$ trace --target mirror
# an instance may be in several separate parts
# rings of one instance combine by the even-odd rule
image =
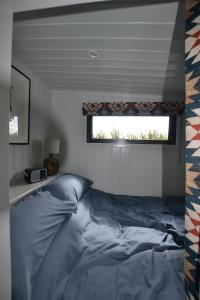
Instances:
[[[10,100],[9,124],[9,138],[10,144],[29,144],[29,135],[30,101],[30,79],[24,74],[19,70],[12,65],[11,72],[11,77]]]

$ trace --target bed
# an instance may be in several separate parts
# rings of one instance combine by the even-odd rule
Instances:
[[[184,225],[184,200],[171,197],[167,199],[156,197],[146,197],[115,195],[93,189],[91,180],[72,174],[64,174],[40,190],[29,196],[21,202],[11,208],[11,237],[13,300],[136,300],[181,300],[185,298],[183,263]]]

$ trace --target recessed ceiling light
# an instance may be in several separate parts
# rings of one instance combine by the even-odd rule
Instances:
[[[89,49],[88,55],[92,58],[94,59],[95,58],[99,57],[99,53],[98,50],[94,49],[90,50]]]

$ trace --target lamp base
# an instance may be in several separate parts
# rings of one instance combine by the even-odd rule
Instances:
[[[50,156],[48,158],[44,159],[44,163],[43,164],[45,169],[46,167],[47,171],[48,176],[52,176],[57,174],[59,170],[59,164],[58,160],[54,157],[53,158],[53,154],[50,154]]]

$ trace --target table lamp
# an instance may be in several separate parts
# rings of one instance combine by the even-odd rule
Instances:
[[[59,163],[56,157],[54,155],[59,153],[60,144],[60,140],[58,139],[48,139],[46,140],[45,141],[45,147],[46,151],[49,155],[49,157],[44,159],[44,166],[47,170],[47,172],[48,176],[52,176],[58,173],[59,169]]]

